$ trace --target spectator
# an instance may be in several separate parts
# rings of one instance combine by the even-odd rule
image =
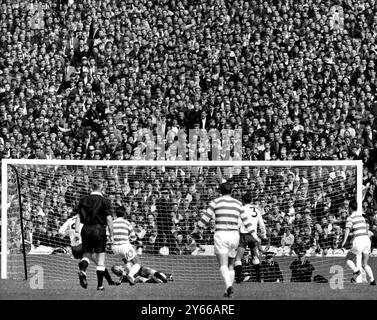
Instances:
[[[265,255],[265,260],[261,262],[261,266],[262,280],[264,282],[283,282],[284,280],[283,276],[278,263],[273,259],[275,254],[272,252],[266,252]]]
[[[291,272],[291,282],[310,282],[312,281],[311,277],[314,270],[315,270],[314,266],[310,263],[310,261],[304,258],[305,256],[305,252],[306,251],[302,250],[297,253],[297,259],[292,262],[290,266]]]
[[[293,245],[294,241],[294,237],[289,228],[287,228],[285,232],[284,231],[283,236],[281,240],[281,244],[282,246],[286,246],[290,248]]]
[[[173,223],[173,219],[171,211],[171,201],[169,197],[169,190],[164,189],[160,191],[162,195],[161,198],[157,204],[156,208],[157,214],[156,222],[157,228],[157,237],[155,241],[155,254],[159,254],[158,253],[161,247],[166,246],[171,250],[173,249],[175,240],[174,241],[173,230],[174,225]]]
[[[295,237],[294,235],[294,242],[291,247],[291,250],[292,254],[293,252],[297,255],[299,254],[297,253],[304,251],[305,247],[305,245],[302,238],[299,233],[299,230],[298,233]]]
[[[320,232],[316,231],[314,231],[313,235],[310,240],[310,252],[313,254],[322,254],[322,250],[321,246],[322,242],[321,240],[321,236]]]
[[[278,247],[281,245],[281,237],[276,229],[273,229],[271,234],[269,238],[270,240],[270,245]]]

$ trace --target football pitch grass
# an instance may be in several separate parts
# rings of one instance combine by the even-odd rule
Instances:
[[[28,280],[23,280],[23,261],[21,255],[9,256],[9,263],[8,270],[10,274],[9,279],[0,280],[0,300],[143,300],[228,300],[223,297],[224,285],[220,277],[215,257],[171,256],[141,256],[142,264],[153,267],[164,272],[173,273],[173,281],[163,284],[138,283],[132,287],[127,283],[117,286],[110,286],[104,281],[105,291],[96,291],[96,279],[94,266],[90,265],[88,269],[88,289],[80,288],[77,272],[77,261],[66,255],[43,255],[27,256]],[[344,263],[344,258],[309,258],[315,267],[313,275],[320,274],[326,277],[330,282],[333,275],[329,270],[332,265],[344,266],[344,278],[343,289],[331,289],[330,283],[290,283],[290,273],[289,266],[294,257],[276,257],[284,276],[284,283],[265,283],[245,282],[234,285],[235,292],[233,300],[377,300],[377,287],[366,284],[350,284],[351,273]],[[44,269],[43,289],[32,289],[35,273],[31,272],[31,267],[37,265]],[[369,262],[376,277],[377,275],[377,258],[373,257]],[[107,266],[120,263],[110,254],[107,259]],[[117,278],[112,274],[113,279]]]
[[[127,283],[114,287],[110,287],[105,284],[105,291],[96,291],[96,280],[89,281],[88,290],[80,287],[78,281],[58,281],[50,280],[44,283],[44,289],[31,289],[29,281],[23,280],[0,280],[0,300],[223,300],[230,301],[223,297],[224,287],[223,282],[217,281],[211,283],[207,282],[172,281],[165,284],[138,284],[131,286]],[[247,282],[234,285],[235,291],[233,300],[377,300],[377,287],[364,284],[358,284],[344,283],[344,288],[335,290],[330,288],[330,284],[306,283],[262,283]]]

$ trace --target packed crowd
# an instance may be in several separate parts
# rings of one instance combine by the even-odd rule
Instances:
[[[34,1],[6,0],[1,2],[0,69],[0,158],[73,159],[114,159],[137,160],[170,159],[174,160],[203,159],[285,160],[362,159],[365,167],[364,182],[366,190],[364,206],[371,218],[376,215],[377,144],[376,57],[377,10],[375,1],[264,0],[242,1],[212,0],[196,1],[104,0]],[[290,243],[298,231],[293,229],[291,233],[271,230],[272,241]],[[371,230],[376,233],[375,224],[371,221]]]

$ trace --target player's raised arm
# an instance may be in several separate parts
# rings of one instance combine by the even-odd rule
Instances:
[[[70,230],[72,233],[71,224],[71,219],[69,219],[59,228],[58,233],[64,236],[68,234]]]

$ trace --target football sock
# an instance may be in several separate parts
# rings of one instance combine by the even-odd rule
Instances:
[[[370,266],[368,265],[367,264],[364,268],[365,271],[368,277],[370,282],[373,282],[374,279],[373,272]]]
[[[97,287],[102,287],[103,285],[103,280],[105,272],[105,267],[103,266],[97,266],[96,270],[97,278]]]
[[[104,276],[106,280],[109,284],[112,283],[113,283],[113,281],[109,272],[107,268],[105,268],[104,272]]]
[[[141,266],[139,266],[141,265],[137,263],[133,265],[129,273],[129,276],[134,277],[138,271],[139,271]]]
[[[84,257],[86,258],[84,258],[80,261],[78,265],[80,270],[85,273],[90,262],[88,258]]]
[[[357,272],[358,270],[355,264],[352,260],[347,260],[347,264],[351,269],[353,272]]]
[[[220,272],[224,281],[226,288],[230,287],[232,285],[231,278],[228,266],[225,265],[220,267]]]
[[[256,273],[256,280],[257,282],[261,282],[261,273],[260,264],[258,263],[259,264],[255,264],[253,265]]]
[[[231,281],[232,286],[233,285],[235,278],[235,270],[233,269],[234,270],[229,270],[230,277]]]
[[[240,280],[242,276],[242,265],[241,261],[236,261],[235,264],[234,268],[235,276],[236,280]]]
[[[164,275],[159,272],[155,272],[153,275],[157,278],[164,282],[167,282],[167,278],[163,276]]]

